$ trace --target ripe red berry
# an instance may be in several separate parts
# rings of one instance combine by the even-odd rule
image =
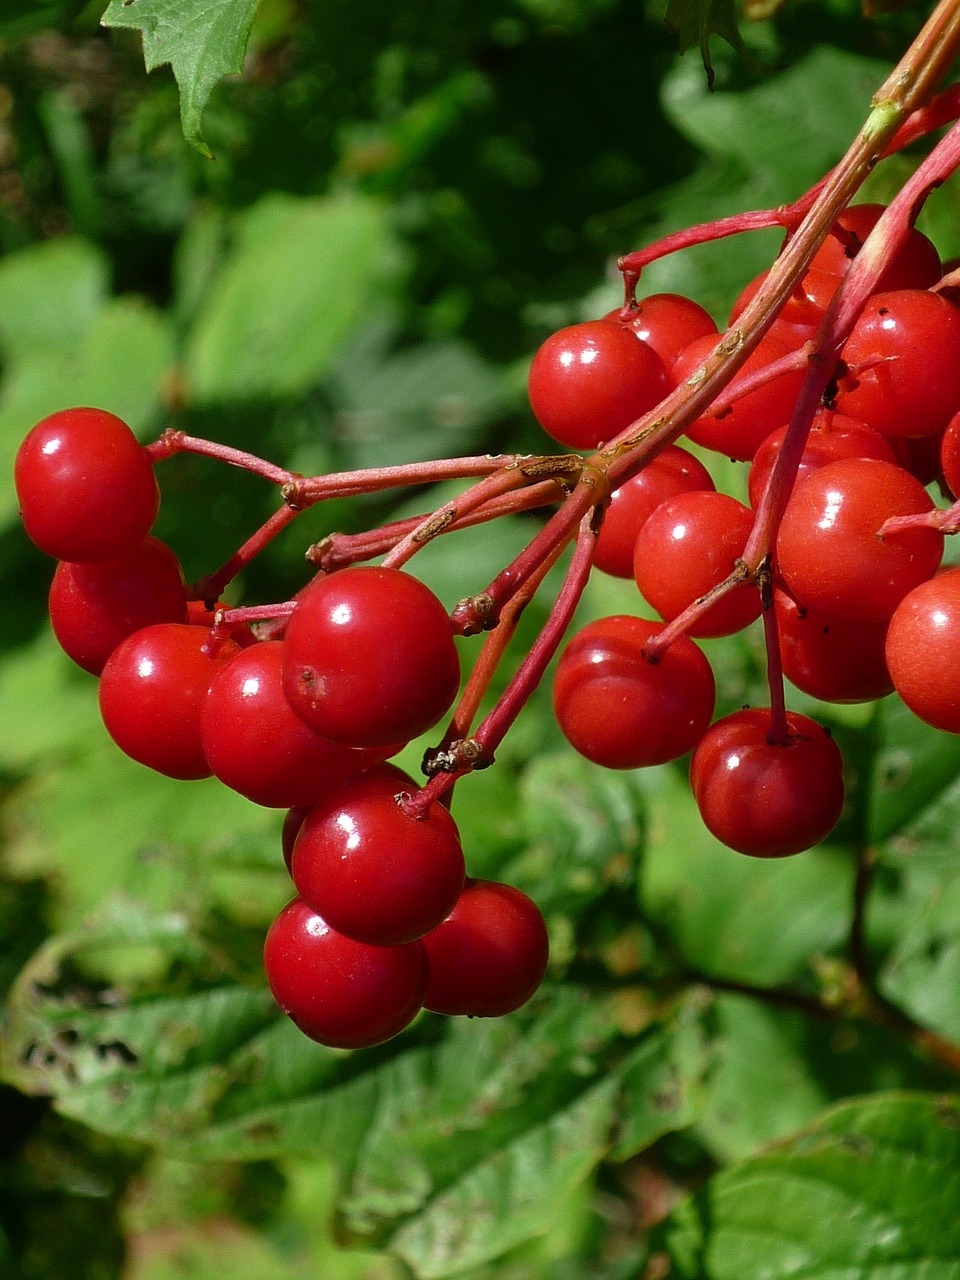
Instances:
[[[645,659],[645,642],[663,630],[663,624],[621,614],[590,623],[569,641],[560,658],[554,679],[553,701],[558,723],[570,743],[586,758],[605,767],[623,769],[655,765],[676,759],[692,749],[710,723],[715,701],[715,683],[709,663],[700,649],[687,636],[674,641],[655,664]]]
[[[133,759],[167,776],[185,780],[209,776],[211,771],[202,746],[201,715],[210,684],[219,667],[239,650],[231,640],[214,645],[207,629],[184,624],[167,623],[149,626],[131,635],[114,651],[103,670],[99,688],[100,710],[107,730],[120,749]]]
[[[634,549],[637,535],[642,524],[662,502],[683,492],[715,489],[713,481],[704,465],[689,452],[677,446],[667,446],[638,473],[613,492],[596,541],[594,563],[597,568],[614,576],[629,579],[633,577]]]
[[[876,700],[892,692],[893,686],[885,659],[886,622],[853,622],[836,619],[817,610],[801,607],[785,592],[775,590],[775,602],[784,675],[800,690],[823,701],[839,703],[856,703]]]
[[[563,328],[547,339],[534,356],[529,375],[528,392],[534,415],[551,438],[573,449],[592,449],[615,436],[656,405],[669,390],[667,371],[657,352],[621,325],[604,319]]]
[[[717,325],[707,311],[691,299],[675,293],[660,293],[641,298],[629,307],[626,314],[620,308],[609,313],[603,318],[622,324],[654,350],[661,359],[668,371],[681,351],[696,339],[711,334],[716,337],[718,333]]]
[[[765,437],[789,419],[803,380],[803,369],[796,369],[780,374],[740,397],[718,414],[708,413],[695,420],[687,429],[686,435],[696,443],[738,460],[749,460]],[[735,391],[747,376],[755,375],[769,365],[789,354],[790,348],[779,340],[768,336],[758,345],[729,384],[729,391]],[[697,340],[682,352],[672,368],[671,375],[678,385],[694,374],[717,345],[718,338],[710,336]]]
[[[960,411],[952,418],[943,434],[940,445],[940,466],[943,477],[951,493],[957,498],[960,494]]]
[[[805,444],[795,483],[799,484],[808,476],[821,467],[845,457],[871,457],[890,462],[896,461],[893,449],[888,441],[875,430],[856,420],[836,413],[820,413],[815,418]],[[758,506],[768,479],[787,432],[788,427],[784,426],[772,433],[759,445],[751,464],[748,480],[750,502],[755,510]]]
[[[398,945],[420,937],[440,923],[456,903],[465,879],[464,859],[455,822],[446,807],[434,802],[422,817],[412,817],[403,810],[397,796],[417,790],[415,782],[393,766],[380,766],[344,785],[312,807],[296,837],[290,871],[300,896],[336,930],[359,941],[380,945]]]
[[[49,595],[50,624],[60,645],[76,664],[97,676],[118,644],[141,628],[160,622],[186,623],[188,612],[185,586],[179,561],[171,549],[158,540],[149,536],[132,551],[114,559],[82,564],[61,562],[54,573]]]
[[[282,1009],[309,1038],[330,1047],[349,1049],[369,1047],[389,1039],[407,1027],[422,1007],[428,976],[426,953],[418,941],[401,946],[379,947],[348,939],[337,933],[300,899],[294,899],[281,912],[267,933],[264,950],[264,965],[271,992]]]
[[[312,804],[382,758],[379,749],[357,749],[320,738],[292,711],[283,693],[281,674],[284,645],[283,641],[266,641],[241,650],[217,669],[204,703],[201,724],[203,748],[210,769],[223,783],[255,802],[270,807],[287,808]]]
[[[294,712],[321,737],[355,746],[381,746],[405,742],[432,727],[451,705],[459,684],[459,662],[450,621],[439,599],[419,580],[399,570],[362,566],[345,569],[318,581],[299,600],[286,629],[283,677],[285,693]]]
[[[936,728],[953,733],[960,733],[960,569],[952,568],[919,585],[903,599],[890,620],[886,648],[886,659],[895,688],[909,708],[922,720]]]
[[[843,413],[860,419],[885,435],[915,437],[940,433],[960,407],[960,310],[941,295],[914,288],[873,295],[864,309],[840,354],[851,373],[842,383],[836,406]]]
[[[74,563],[108,560],[131,552],[149,532],[159,508],[159,493],[151,462],[128,426],[115,415],[96,408],[78,408],[61,411],[42,420],[27,434],[16,455],[14,475],[22,519],[29,537],[39,548],[58,559]]]
[[[635,545],[634,576],[642,595],[665,620],[671,620],[730,575],[743,551],[753,525],[753,513],[735,499],[723,493],[698,491],[682,494],[660,505],[643,524]],[[691,635],[703,637],[726,635],[740,630],[760,615],[760,594],[752,584],[742,584],[711,606],[690,630]]]
[[[771,712],[766,708],[743,710],[716,722],[704,735],[693,754],[690,771],[691,788],[704,824],[718,840],[734,850],[752,856],[766,858],[788,856],[812,847],[829,835],[841,815],[844,797],[842,756],[833,740],[816,722],[794,712],[787,712],[788,735],[779,742],[771,737]]]
[[[423,1005],[432,1011],[443,1014],[487,1017],[502,1016],[519,1008],[537,991],[546,970],[549,950],[547,930],[538,906],[526,895],[512,886],[487,880],[469,880],[449,916],[422,940],[429,960],[430,977]]]
[[[884,211],[883,204],[865,203],[850,206],[839,215],[834,225],[835,229],[823,242],[811,261],[810,269],[841,277],[846,274],[868,235]],[[911,228],[902,247],[883,271],[874,292],[907,289],[927,289],[939,281],[942,270],[939,254],[931,241],[915,228]]]
[[[919,481],[899,467],[884,461],[864,458],[839,460],[816,471],[794,491],[781,522],[777,543],[778,566],[790,594],[803,605],[840,619],[861,622],[880,622],[888,619],[905,594],[936,571],[943,549],[943,534],[931,528],[917,528],[878,537],[879,530],[888,518],[932,511],[934,504]]]

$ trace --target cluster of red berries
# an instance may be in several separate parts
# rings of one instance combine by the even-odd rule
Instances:
[[[587,759],[615,769],[663,764],[691,753],[691,788],[707,828],[732,849],[764,858],[806,850],[831,833],[844,805],[843,763],[837,745],[815,721],[783,707],[781,671],[802,691],[829,702],[865,702],[897,690],[921,719],[960,733],[960,568],[939,573],[944,533],[960,528],[960,509],[938,510],[925,487],[937,478],[945,495],[960,495],[960,315],[935,248],[912,229],[847,336],[788,494],[782,482],[776,537],[751,571],[747,548],[777,498],[778,459],[820,322],[881,208],[864,204],[844,212],[775,322],[720,396],[686,431],[696,444],[749,464],[749,506],[716,490],[706,466],[677,444],[634,456],[592,528],[595,566],[631,580],[663,622],[622,615],[596,620],[570,639],[558,657],[553,690],[557,720],[568,739]],[[467,624],[458,611],[494,607],[490,593],[465,600],[451,615],[421,581],[396,567],[355,564],[320,573],[286,605],[232,611],[185,585],[177,556],[151,533],[160,500],[153,468],[164,444],[143,448],[120,418],[89,407],[56,413],[33,428],[17,453],[15,479],[24,525],[36,544],[59,561],[50,592],[51,625],[67,655],[98,678],[103,722],[118,746],[135,760],[176,779],[215,777],[258,804],[287,810],[282,848],[297,895],[268,930],[264,962],[275,999],[306,1034],[327,1045],[352,1048],[378,1043],[406,1027],[419,1010],[487,1017],[516,1010],[538,988],[547,964],[547,931],[537,906],[515,887],[468,877],[456,825],[437,787],[421,788],[387,760],[447,714],[461,684],[455,632],[497,625],[496,611]],[[534,413],[553,438],[573,450],[592,450],[618,437],[684,383],[694,390],[721,337],[711,317],[689,298],[655,295],[550,337],[532,361],[529,388]],[[714,720],[716,680],[697,638],[730,635],[764,612],[772,704]],[[284,519],[299,510],[303,479],[242,455],[285,488]],[[538,640],[525,697],[559,643],[560,623]],[[503,489],[522,472],[481,458],[481,472]],[[448,779],[469,768],[452,750],[431,754]],[[460,706],[471,705],[492,668],[483,661]],[[760,285],[754,280],[734,307],[734,320]]]
[[[98,409],[80,408],[56,413],[33,427],[18,451],[14,477],[25,527],[36,545],[59,560],[50,591],[51,626],[67,655],[98,678],[104,726],[126,755],[166,775],[184,780],[212,776],[261,805],[289,809],[283,830],[284,855],[298,895],[281,913],[267,934],[264,967],[277,1002],[307,1035],[327,1045],[352,1049],[381,1042],[403,1029],[423,1007],[445,1014],[496,1016],[519,1008],[539,986],[547,965],[547,930],[535,902],[512,886],[467,877],[456,823],[440,802],[414,814],[405,807],[418,785],[385,760],[447,712],[460,686],[460,668],[449,615],[426,586],[401,570],[360,566],[318,579],[302,592],[279,639],[259,638],[244,624],[226,625],[200,601],[190,601],[177,556],[151,533],[160,499],[150,456],[121,419]]]
[[[692,751],[691,786],[705,824],[723,842],[744,853],[767,857],[798,853],[830,834],[844,802],[842,757],[828,733],[805,716],[751,708],[712,722],[715,691],[711,666],[692,638],[732,635],[761,615],[762,597],[753,581],[736,586],[696,615],[664,649],[655,637],[733,572],[749,538],[804,375],[803,344],[815,336],[831,299],[883,208],[863,204],[845,210],[776,321],[713,407],[687,427],[690,440],[749,466],[750,507],[716,490],[706,467],[685,449],[669,445],[612,493],[596,542],[594,565],[635,583],[663,624],[623,615],[592,622],[566,644],[555,673],[554,706],[563,733],[584,757],[611,768],[633,768],[672,761]],[[798,689],[826,702],[867,702],[896,690],[919,717],[942,730],[960,731],[960,568],[938,573],[948,521],[930,517],[937,510],[925,487],[936,479],[947,496],[960,495],[960,316],[935,247],[912,228],[844,343],[828,398],[815,417],[776,537],[769,577],[782,671]],[[531,405],[544,430],[566,446],[589,451],[614,438],[698,371],[722,338],[709,315],[690,299],[662,293],[552,335],[534,356],[529,385]],[[763,277],[751,283],[733,308],[732,323],[759,287]]]

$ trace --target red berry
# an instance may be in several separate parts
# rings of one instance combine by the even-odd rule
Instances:
[[[393,766],[380,766],[348,783],[312,807],[296,837],[290,871],[300,896],[336,930],[359,941],[380,945],[396,945],[417,939],[441,922],[454,905],[464,884],[464,859],[455,822],[446,807],[434,802],[422,817],[412,817],[403,810],[397,795],[416,791],[415,782]]]
[[[321,737],[355,746],[380,746],[405,742],[432,727],[451,705],[459,684],[459,663],[450,620],[440,601],[417,579],[396,569],[362,566],[345,569],[315,583],[299,600],[286,629],[283,679],[286,696],[297,715]]]
[[[682,295],[671,293],[658,293],[639,299],[629,307],[625,315],[622,308],[609,313],[603,318],[622,324],[654,350],[661,359],[668,371],[682,350],[696,339],[710,334],[718,336],[717,326],[707,311],[697,303]]]
[[[421,1009],[428,976],[426,953],[418,941],[401,946],[379,947],[348,939],[337,933],[300,899],[294,899],[284,908],[267,933],[263,960],[272,995],[283,1010],[309,1038],[330,1047],[353,1049],[374,1046],[403,1031]]]
[[[545,923],[537,905],[517,888],[487,880],[469,880],[451,914],[422,940],[429,960],[430,975],[424,1006],[441,1014],[488,1017],[501,1016],[520,1008],[539,987],[547,967],[549,946]]]
[[[553,700],[558,723],[568,740],[587,759],[609,768],[626,769],[665,763],[689,752],[710,723],[715,701],[715,682],[706,656],[687,636],[673,642],[654,665],[645,658],[645,642],[663,630],[663,624],[621,614],[592,622],[569,641],[560,658],[554,679]]]
[[[740,397],[718,414],[708,412],[693,422],[687,429],[686,435],[698,444],[739,460],[749,460],[765,437],[789,419],[803,380],[803,369],[796,369],[779,375]],[[758,345],[728,386],[733,392],[746,376],[756,374],[767,366],[789,354],[790,347],[769,336]],[[718,338],[709,336],[693,343],[681,353],[670,372],[677,385],[692,376],[716,347]]]
[[[865,203],[850,206],[839,215],[834,225],[838,234],[831,233],[821,245],[811,261],[810,269],[841,277],[845,275],[868,235],[885,209],[881,204]],[[926,289],[938,282],[942,272],[940,257],[932,242],[921,232],[911,228],[902,247],[885,268],[874,292],[904,289]]]
[[[179,561],[171,549],[157,539],[149,536],[132,551],[115,559],[83,564],[60,562],[54,574],[49,595],[50,624],[62,648],[76,664],[98,676],[114,649],[129,636],[144,627],[160,622],[187,622],[186,590]]]
[[[594,563],[597,568],[614,576],[629,579],[633,577],[634,548],[639,529],[647,518],[662,502],[683,492],[714,489],[713,481],[703,464],[686,450],[676,446],[667,446],[638,473],[613,492],[596,541]]]
[[[887,636],[886,659],[895,688],[909,708],[924,722],[947,732],[960,733],[960,569],[952,568],[919,585],[903,599],[891,618]]]
[[[766,858],[787,856],[810,848],[829,835],[841,815],[844,797],[842,757],[831,737],[811,719],[793,712],[787,712],[788,735],[781,742],[772,739],[770,709],[747,709],[718,720],[704,735],[693,754],[690,770],[691,787],[704,824],[718,840],[740,853]]]
[[[39,548],[62,561],[91,562],[111,559],[131,552],[150,530],[159,508],[159,493],[151,462],[128,426],[115,415],[96,408],[78,408],[61,411],[42,420],[27,434],[16,455],[14,475],[23,523],[30,538]]]
[[[101,714],[109,734],[125,754],[156,771],[178,779],[194,779],[209,776],[211,771],[202,746],[201,716],[208,689],[219,667],[239,650],[230,640],[213,646],[208,630],[186,624],[155,624],[136,632],[121,643],[104,666],[99,692]]]
[[[777,589],[775,600],[784,675],[800,690],[823,701],[839,703],[855,703],[871,701],[885,696],[894,690],[885,659],[886,622],[871,623],[844,621],[798,605],[789,595]]]
[[[940,295],[914,288],[873,295],[864,309],[840,354],[851,373],[842,383],[836,405],[841,412],[860,419],[885,435],[915,437],[940,433],[960,407],[960,310]]]
[[[821,323],[827,307],[838,285],[837,276],[812,269],[804,277],[787,300],[767,334],[792,349],[801,345],[815,335]],[[745,287],[734,304],[730,316],[731,329],[745,308],[753,299],[770,273],[764,270]]]
[[[845,457],[871,457],[895,463],[894,452],[889,442],[875,430],[854,419],[836,413],[820,413],[814,420],[805,445],[797,473],[796,485],[822,466]],[[752,461],[748,481],[750,501],[754,509],[758,507],[769,476],[788,430],[785,425],[772,433],[759,446]]]
[[[651,514],[640,529],[635,546],[634,574],[638,587],[645,598],[668,622],[730,575],[744,549],[753,524],[753,512],[730,496],[714,492],[690,492],[666,501]],[[739,585],[711,607],[690,630],[691,635],[705,637],[725,635],[740,630],[760,615],[760,594],[752,584]]]
[[[940,445],[940,465],[944,480],[955,499],[960,495],[960,411],[953,416],[944,433]]]
[[[284,645],[282,641],[266,641],[241,650],[217,669],[204,704],[201,725],[204,752],[211,771],[225,784],[260,805],[283,808],[308,805],[333,792],[351,778],[380,760],[382,749],[357,749],[320,738],[292,711],[283,693],[281,674]]]
[[[573,449],[592,449],[617,435],[662,400],[670,386],[665,365],[653,349],[622,326],[604,319],[563,328],[545,341],[535,355],[530,370],[528,388],[531,407],[542,427],[553,439]]]
[[[874,459],[844,459],[821,468],[795,489],[782,519],[777,542],[778,566],[790,594],[801,604],[840,619],[859,622],[881,622],[889,618],[904,595],[935,572],[943,552],[943,534],[931,528],[917,528],[879,537],[877,533],[888,518],[932,511],[933,503],[918,480],[894,464]]]

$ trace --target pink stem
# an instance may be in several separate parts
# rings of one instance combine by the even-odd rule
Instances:
[[[266,546],[275,537],[293,521],[299,513],[298,509],[285,506],[278,509],[217,571],[200,579],[191,589],[194,597],[210,602],[216,601],[225,588]]]

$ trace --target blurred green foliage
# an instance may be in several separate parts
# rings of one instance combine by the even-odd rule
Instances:
[[[122,414],[145,440],[171,424],[309,473],[473,452],[548,448],[524,405],[525,361],[551,328],[616,304],[610,257],[687,223],[794,199],[840,156],[883,76],[924,17],[915,7],[865,22],[849,0],[793,0],[764,23],[740,22],[749,58],[711,41],[715,92],[653,7],[631,0],[485,0],[429,6],[262,0],[238,78],[248,4],[209,6],[210,24],[189,35],[177,0],[110,5],[110,23],[149,31],[102,30],[98,3],[15,1],[0,16],[0,700],[0,914],[6,1008],[0,1041],[0,1271],[6,1280],[275,1280],[394,1280],[462,1274],[473,1280],[623,1280],[644,1275],[771,1280],[801,1274],[952,1276],[958,1251],[954,1080],[917,1049],[916,1025],[960,1040],[956,741],[918,725],[892,700],[872,714],[841,708],[833,722],[852,779],[852,810],[828,846],[788,862],[755,865],[718,846],[701,828],[680,768],[605,775],[564,748],[541,690],[489,769],[459,785],[456,810],[472,871],[509,879],[537,897],[551,925],[552,967],[543,991],[523,1013],[497,1023],[424,1017],[396,1042],[352,1056],[313,1046],[276,1014],[259,968],[263,931],[290,891],[278,852],[279,818],[208,782],[174,784],[121,759],[98,722],[94,682],[61,656],[44,623],[51,567],[20,532],[9,469],[21,437],[38,417],[75,402]],[[162,464],[160,525],[192,578],[213,570],[270,512],[275,500],[261,480],[184,456]],[[327,504],[303,515],[234,588],[246,602],[284,599],[303,583],[308,542],[437,506],[445,489]],[[688,291],[723,321],[731,300],[777,249],[764,233],[684,253],[652,268],[644,288]],[[528,540],[537,521],[518,517],[431,545],[417,569],[448,604],[482,587]],[[763,696],[761,643],[753,633],[711,644],[724,710]],[[922,216],[945,258],[960,253],[960,197],[948,183]],[[637,609],[632,586],[592,581],[579,617]],[[912,163],[904,157],[878,167],[869,189],[883,199]],[[513,663],[546,615],[539,599],[523,619]],[[853,959],[876,974],[876,998],[857,988]],[[864,911],[853,906],[869,858],[876,865]],[[728,489],[743,487],[737,467],[720,464]]]

